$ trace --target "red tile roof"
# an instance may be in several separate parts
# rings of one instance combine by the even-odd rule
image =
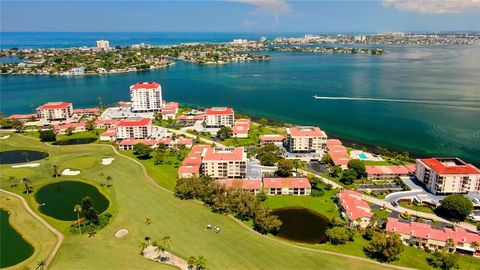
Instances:
[[[185,138],[181,138],[177,140],[176,143],[178,145],[189,145],[193,143],[193,139]]]
[[[141,82],[143,83],[138,83],[130,87],[131,90],[146,89],[157,89],[160,85],[158,83],[154,82]]]
[[[311,137],[326,136],[325,132],[324,132],[317,127],[312,127],[308,126],[302,127],[304,126],[301,126],[297,127],[287,128],[287,134],[288,134],[293,137]]]
[[[183,160],[182,164],[185,165],[200,165],[202,160],[202,158],[201,156],[204,150],[211,147],[207,145],[194,145],[191,150],[187,157]]]
[[[236,180],[225,179],[221,180],[216,180],[215,182],[219,184],[224,185],[227,189],[238,188],[246,190],[259,189],[257,190],[261,189],[262,184],[260,180]]]
[[[147,118],[140,118],[138,119],[132,119],[120,120],[117,126],[120,127],[131,127],[142,126],[146,126],[151,124],[151,120]]]
[[[125,139],[121,141],[120,140],[119,145],[134,145],[140,143],[147,145],[152,146],[156,144],[157,144],[157,140],[151,139]]]
[[[28,119],[35,118],[35,119],[37,118],[37,114],[14,114],[7,117],[10,119]]]
[[[345,191],[337,194],[340,203],[345,211],[347,215],[350,220],[355,220],[359,218],[365,217],[369,218],[373,216],[370,206],[366,202],[361,199],[362,195],[360,193],[350,190]]]
[[[210,147],[205,150],[203,154],[203,161],[240,161],[244,159],[244,148],[240,147],[214,148]]]
[[[79,127],[85,127],[86,122],[84,121],[76,123],[70,123],[56,124],[53,126],[55,130],[64,130],[68,128],[73,128],[75,129]]]
[[[342,146],[342,142],[340,140],[336,139],[328,139],[327,142],[327,148],[329,148],[335,146]]]
[[[234,113],[234,111],[232,108],[224,107],[213,107],[205,110],[205,114],[208,115],[229,115]]]
[[[265,188],[281,188],[285,187],[292,188],[310,188],[311,186],[309,181],[308,178],[303,177],[299,178],[294,177],[291,177],[287,178],[265,178],[263,179]]]
[[[74,113],[78,114],[79,113],[99,113],[100,111],[100,109],[96,108],[82,108],[78,109],[74,109],[73,112]]]
[[[178,170],[179,173],[184,173],[199,174],[200,170],[200,166],[198,165],[182,165],[184,166],[180,166]]]
[[[431,225],[415,222],[402,222],[396,218],[389,217],[387,221],[386,230],[387,232],[391,232],[404,234],[420,238],[427,239],[431,239],[446,242],[448,238],[452,238],[456,243],[465,243],[480,242],[480,235],[478,234],[469,232],[462,228],[458,227],[454,230],[449,228],[445,228],[442,230],[432,228]]]
[[[250,128],[250,124],[248,123],[240,123],[236,122],[232,128],[232,133],[235,134],[248,134]]]
[[[275,141],[280,142],[284,140],[284,136],[283,135],[273,134],[267,134],[265,135],[260,135],[259,138],[261,142],[270,141]]]
[[[472,165],[471,164],[457,165],[448,166],[439,161],[437,158],[429,158],[427,159],[420,159],[421,163],[422,162],[433,170],[437,172],[439,174],[480,174],[480,170]]]
[[[50,109],[64,109],[72,105],[72,103],[64,102],[50,102],[38,107],[37,109],[43,110]]]
[[[117,135],[116,134],[116,129],[110,129],[100,134],[100,136],[109,136],[109,137]]]

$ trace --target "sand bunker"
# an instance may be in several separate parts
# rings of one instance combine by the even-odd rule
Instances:
[[[12,168],[18,168],[29,167],[34,168],[32,167],[37,167],[41,164],[39,163],[29,163],[27,164],[17,165],[13,165]]]
[[[80,174],[80,171],[71,170],[67,168],[68,169],[63,170],[61,174],[64,175],[70,176],[74,176]]]
[[[114,236],[117,238],[120,238],[126,236],[128,233],[129,232],[128,229],[122,228],[124,229],[121,229],[116,232],[115,232]]]
[[[10,136],[11,135],[7,135],[3,136],[0,136],[0,140],[8,139]]]
[[[103,158],[102,161],[102,165],[110,165],[113,161],[115,158]]]

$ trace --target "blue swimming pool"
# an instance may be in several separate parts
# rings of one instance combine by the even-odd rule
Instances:
[[[363,153],[359,153],[361,154],[358,154],[359,159],[363,160],[367,160],[369,158]]]

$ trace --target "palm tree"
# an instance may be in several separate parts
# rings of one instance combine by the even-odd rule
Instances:
[[[53,177],[57,177],[61,174],[58,173],[58,167],[55,163],[52,167],[53,173]]]
[[[471,255],[475,255],[475,254],[477,250],[480,246],[480,244],[477,242],[475,241],[471,243],[470,246],[472,248],[475,250],[473,254]],[[469,269],[471,268],[472,260],[473,260],[473,256],[471,256],[469,265]]]
[[[455,246],[455,242],[454,239],[453,239],[449,237],[446,241],[446,245],[449,247],[453,247]]]
[[[357,144],[355,143],[354,144],[353,142],[352,147],[355,151],[356,149]]]
[[[108,175],[109,176],[105,176],[107,177],[105,178],[107,182],[107,187],[111,187],[112,186],[111,181],[113,180],[112,176]]]
[[[77,218],[78,226],[80,234],[81,235],[80,217],[79,216],[81,212],[82,214],[83,210],[81,206],[77,204],[77,205],[74,206],[74,212],[78,213],[77,214]]]
[[[295,172],[298,172],[298,168],[301,166],[301,162],[299,160],[295,159],[293,161],[293,165],[295,169]]]
[[[169,249],[172,241],[172,239],[171,235],[165,235],[162,239],[163,244],[166,246],[168,246]]]
[[[22,156],[25,158],[28,163],[29,161],[28,156],[29,158],[29,153],[27,152],[22,152]]]
[[[197,270],[199,270],[206,269],[207,261],[203,256],[199,256],[196,260],[195,262],[195,266]]]
[[[28,195],[31,191],[32,187],[31,185],[31,181],[30,179],[25,177],[25,178],[22,179],[22,183],[24,184],[26,193]]]
[[[196,258],[194,256],[190,256],[187,260],[188,269],[192,269],[195,266],[196,262]]]
[[[45,260],[40,260],[42,261],[37,262],[37,265],[35,269],[41,270],[45,269],[46,264]]]
[[[17,178],[14,176],[9,176],[8,180],[10,184],[11,188],[14,184],[11,184],[17,182]]]
[[[147,217],[145,220],[145,224],[147,225],[147,234],[151,234],[149,232],[148,226],[152,224],[152,220],[151,219]],[[147,240],[150,245],[150,241],[152,239],[148,236],[147,235],[146,240],[148,237],[148,240]]]
[[[140,255],[144,256],[143,255],[143,251],[148,247],[148,244],[144,242],[141,242],[139,246],[140,250]]]

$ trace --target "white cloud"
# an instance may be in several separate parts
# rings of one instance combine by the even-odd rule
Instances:
[[[229,0],[232,2],[242,3],[245,4],[252,5],[257,8],[249,14],[253,16],[264,15],[269,15],[273,16],[273,24],[277,24],[279,22],[280,16],[287,13],[291,10],[291,6],[284,0]],[[245,20],[244,25],[252,26],[253,20]]]
[[[453,13],[474,12],[480,12],[480,0],[383,0],[384,6],[392,6],[401,11],[406,11],[422,13],[426,14],[430,13],[437,14]]]

